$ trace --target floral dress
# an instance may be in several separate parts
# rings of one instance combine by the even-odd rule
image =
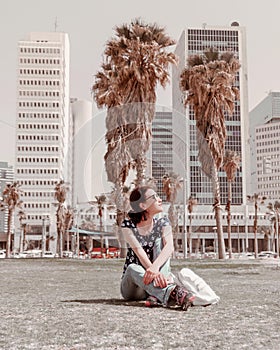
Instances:
[[[146,253],[150,261],[153,262],[153,249],[156,239],[162,237],[162,227],[170,225],[169,220],[165,217],[159,219],[155,218],[153,219],[154,221],[153,228],[149,235],[140,235],[136,226],[131,220],[124,220],[121,227],[125,227],[130,228]],[[127,254],[125,262],[123,272],[123,276],[126,270],[129,265],[133,263],[139,265],[143,266],[131,247],[128,247]]]

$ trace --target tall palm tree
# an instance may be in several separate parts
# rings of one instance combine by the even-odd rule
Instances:
[[[3,191],[3,198],[2,200],[4,205],[8,210],[8,229],[7,240],[6,253],[6,257],[9,258],[10,257],[11,249],[11,239],[12,229],[13,215],[16,207],[17,208],[21,208],[22,205],[21,196],[24,192],[21,190],[19,182],[12,182],[14,183],[6,184],[6,185]]]
[[[175,208],[175,203],[177,198],[178,192],[183,186],[183,181],[184,181],[181,176],[173,172],[168,173],[170,174],[166,174],[162,176],[163,191],[166,195],[166,200],[171,203],[170,204],[168,211],[168,217],[170,221],[175,239],[176,241],[178,237],[176,237],[178,229],[178,218],[177,211]],[[176,248],[176,243],[175,246]]]
[[[95,76],[95,82],[92,88],[93,96],[99,108],[107,107],[106,126],[107,130],[106,135],[107,151],[104,157],[108,181],[114,184],[117,192],[116,203],[117,217],[121,218],[119,214],[123,213],[122,200],[123,187],[131,167],[135,166],[137,173],[137,183],[143,183],[146,164],[145,154],[149,148],[151,137],[151,123],[155,113],[156,89],[158,83],[164,87],[169,81],[169,65],[176,62],[175,55],[164,50],[175,43],[165,32],[164,28],[159,27],[155,24],[149,25],[143,23],[139,20],[135,20],[128,24],[115,27],[115,36],[107,42],[104,54],[104,61],[99,72]],[[119,226],[122,221],[118,220]]]
[[[241,158],[239,154],[236,152],[232,150],[226,150],[225,155],[223,162],[223,168],[225,171],[227,177],[228,187],[228,196],[226,208],[227,212],[228,212],[227,216],[227,220],[228,228],[227,226],[228,234],[228,245],[229,257],[231,260],[232,256],[232,252],[231,231],[231,212],[232,190],[232,184],[235,180],[237,168],[238,170]]]
[[[194,207],[198,204],[198,203],[197,199],[191,196],[188,199],[187,204],[187,208],[189,215],[189,224],[188,237],[189,253],[191,257],[192,249],[192,215]],[[198,246],[199,244],[200,238],[198,235]],[[199,247],[198,248],[199,250]]]
[[[216,50],[211,48],[200,55],[195,55],[188,57],[187,66],[182,72],[180,78],[180,87],[183,92],[187,92],[184,103],[193,109],[196,121],[198,149],[199,149],[198,157],[203,171],[212,181],[214,200],[214,208],[216,221],[218,240],[218,250],[220,259],[225,259],[225,249],[221,219],[220,188],[218,173],[223,161],[226,136],[225,113],[233,114],[235,106],[235,101],[239,96],[239,91],[235,84],[236,75],[240,67],[239,61],[234,57],[234,53],[230,52],[220,53]]]
[[[274,224],[274,231],[275,236],[273,237],[273,242],[275,242],[275,237],[276,235],[276,249],[277,257],[279,257],[279,251],[280,247],[279,246],[280,242],[279,235],[279,221],[280,205],[280,201],[277,201],[277,200],[273,203],[270,202],[267,206],[270,212],[269,213]]]
[[[58,248],[59,257],[63,258],[63,236],[65,232],[65,218],[66,210],[65,205],[67,194],[69,190],[69,188],[68,184],[63,181],[65,180],[61,180],[55,184],[55,192],[54,196],[58,203],[57,208],[56,214],[57,228],[57,233],[58,243],[57,250]]]
[[[257,258],[258,254],[258,248],[257,235],[258,221],[257,214],[260,205],[264,204],[266,197],[256,193],[252,195],[247,195],[247,198],[248,202],[253,203],[254,207],[254,223],[253,227],[254,235],[254,250],[255,258]]]
[[[135,162],[138,184],[143,183],[145,176],[146,161],[145,154],[149,148],[151,137],[151,124],[155,113],[156,89],[158,83],[165,87],[169,80],[169,65],[176,62],[176,56],[172,53],[166,52],[166,48],[176,43],[167,35],[164,28],[154,24],[146,24],[137,19],[128,24],[124,24],[115,28],[115,36],[107,42],[104,54],[105,60],[100,71],[95,75],[96,80],[92,88],[98,107],[107,107],[108,111],[106,120],[107,132],[106,136],[108,147],[105,162],[109,157],[109,163],[106,169],[108,173],[117,172],[112,182],[116,184],[116,177],[126,176],[127,168],[131,166],[131,161]],[[113,152],[114,156],[110,157]],[[113,167],[115,169],[107,169]]]

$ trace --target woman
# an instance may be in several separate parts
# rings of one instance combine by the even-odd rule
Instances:
[[[191,305],[195,297],[190,292],[174,283],[173,276],[170,271],[170,257],[173,251],[173,237],[171,227],[167,218],[156,219],[155,215],[163,211],[162,206],[162,201],[152,188],[147,186],[141,186],[133,190],[130,196],[130,204],[132,209],[129,213],[129,220],[124,220],[122,224],[122,229],[124,237],[129,246],[123,272],[121,284],[121,293],[124,299],[129,300],[146,300],[144,299],[156,300],[164,306],[169,307],[178,306],[185,310]]]

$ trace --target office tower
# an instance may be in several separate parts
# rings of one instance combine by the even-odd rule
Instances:
[[[14,179],[14,171],[13,167],[6,162],[0,161],[0,197],[2,198],[3,191],[7,183],[12,183]],[[8,210],[6,209],[7,210],[0,211],[0,249],[2,249],[5,247],[7,239],[7,231],[8,225],[7,227],[8,214]]]
[[[251,171],[252,193],[258,193],[266,197],[270,200],[279,200],[280,196],[280,91],[271,91],[250,113],[250,141]]]
[[[78,203],[85,203],[93,198],[92,192],[93,182],[93,166],[92,162],[93,142],[93,125],[92,112],[93,106],[91,101],[81,100],[71,98],[71,118],[73,125],[71,140],[73,155],[72,165],[73,169],[72,196],[72,204],[74,208]]]
[[[226,115],[226,123],[227,133],[226,148],[240,153],[241,157],[241,165],[232,188],[232,204],[241,204],[246,202],[246,181],[249,177],[249,163],[247,163],[248,156],[247,152],[249,143],[248,132],[247,69],[246,42],[245,29],[235,22],[229,27],[212,27],[205,25],[201,28],[188,28],[184,30],[176,46],[175,52],[179,58],[179,62],[178,66],[173,68],[172,76],[173,132],[174,171],[186,176],[186,197],[192,196],[198,199],[199,204],[206,205],[213,204],[212,184],[202,171],[198,158],[198,148],[196,138],[196,124],[192,108],[189,107],[185,108],[183,104],[183,94],[180,90],[179,85],[180,75],[187,63],[187,58],[192,55],[197,54],[201,54],[210,47],[215,47],[220,52],[233,51],[241,64],[241,68],[236,80],[236,84],[240,91],[240,100],[235,102],[235,109],[232,116]],[[227,181],[225,172],[221,169],[219,172],[219,176],[221,195],[221,204],[225,206],[227,199]]]
[[[162,179],[163,175],[168,174],[173,170],[173,163],[172,159],[173,155],[172,138],[172,111],[165,107],[157,107],[154,119],[152,123],[152,177],[156,180],[158,195],[165,201],[166,197],[162,190]]]
[[[70,169],[68,160],[69,114],[69,40],[67,34],[55,32],[46,33],[30,33],[26,39],[18,42],[18,65],[17,98],[16,147],[15,178],[20,182],[25,193],[23,197],[24,207],[27,217],[26,221],[31,228],[32,235],[41,234],[44,220],[54,213],[54,192],[55,184],[63,178],[67,182]]]

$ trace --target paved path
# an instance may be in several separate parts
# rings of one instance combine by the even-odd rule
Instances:
[[[138,303],[125,303],[120,299],[119,284],[122,270],[123,260],[104,260],[0,259],[0,350],[19,350],[23,349],[50,350],[134,349],[210,349],[250,349],[280,350],[280,263],[276,261],[196,261],[172,260],[173,273],[185,266],[189,267],[206,280],[221,298],[220,304],[209,307],[193,307],[187,312],[162,308],[147,308]]]

